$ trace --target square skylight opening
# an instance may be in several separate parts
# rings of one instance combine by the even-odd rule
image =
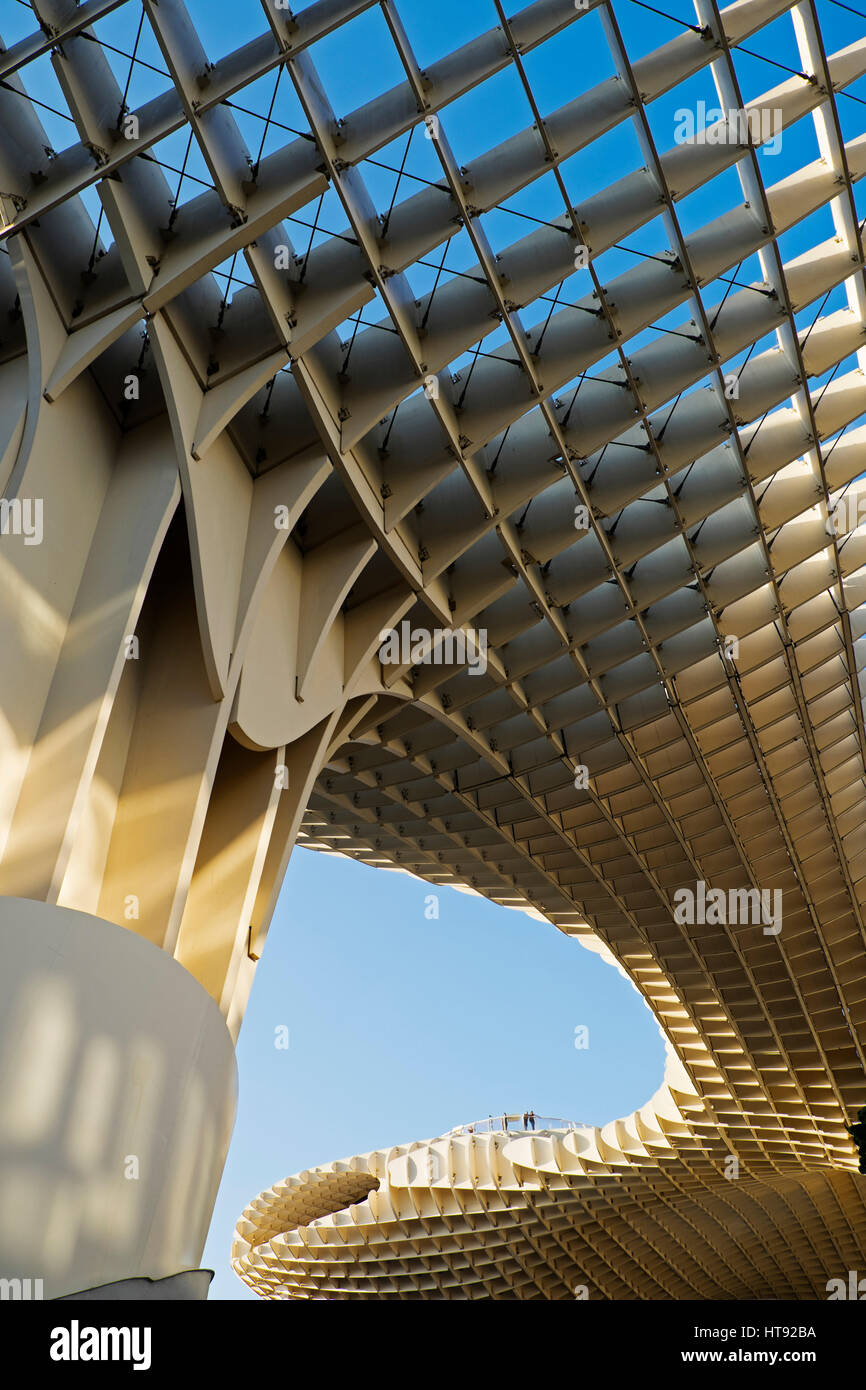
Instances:
[[[354,335],[356,344],[359,337],[372,327],[373,332],[386,331],[397,331],[388,309],[378,290],[374,290],[372,298],[367,299],[361,307],[338,325],[335,331],[343,349],[347,350]]]
[[[528,185],[520,189],[484,214],[484,225],[496,243],[497,251],[521,240],[540,224],[558,223],[567,216],[566,202],[553,171],[547,171]]]
[[[633,62],[637,59],[653,52],[676,39],[678,35],[698,24],[693,7],[689,0],[673,0],[657,9],[664,9],[664,14],[652,12],[631,0],[614,0],[613,8],[624,45]]]
[[[766,186],[770,186],[798,172],[821,157],[812,114],[808,113],[797,121],[782,128],[780,115],[773,111],[765,111],[754,129],[760,131],[754,142],[763,136],[767,136],[756,151],[762,180]]]
[[[812,325],[819,327],[822,320],[826,319],[841,310],[847,310],[848,306],[844,283],[836,284],[830,291],[823,291],[794,314],[794,321],[801,338],[812,330]]]
[[[516,350],[507,327],[503,324],[496,324],[492,332],[486,335],[465,351],[459,354],[448,366],[452,378],[459,376],[461,380],[461,386],[465,384],[469,372],[477,361],[483,361],[485,357],[498,353],[509,359],[516,359]]]
[[[125,5],[103,17],[87,30],[95,35],[122,94],[126,93],[125,105],[131,112],[173,87],[173,80],[168,70],[164,56],[146,15],[138,5]]]
[[[742,46],[732,46],[731,51],[738,82],[745,104],[755,100],[774,88],[785,83],[796,73],[804,72],[803,62],[800,56],[790,12],[786,12],[743,40]]]
[[[647,255],[629,248],[626,242],[613,244],[614,245],[598,254],[593,255],[591,263],[594,271],[603,289],[607,288],[613,281],[626,274],[645,261]]]
[[[745,290],[757,293],[770,290],[770,285],[765,282],[760,260],[756,252],[742,262],[731,267],[702,287],[701,293],[711,324],[723,299],[730,300],[731,296]]]
[[[685,239],[736,208],[742,207],[745,200],[736,168],[729,167],[701,186],[677,201],[676,208],[677,219]]]
[[[381,9],[376,5],[364,11],[318,40],[306,50],[337,118],[344,118],[356,109],[407,80],[397,49]]]
[[[509,65],[449,104],[439,113],[458,164],[471,165],[473,159],[501,145],[514,136],[532,127],[534,118],[524,87],[513,65]]]
[[[565,311],[577,309],[578,313],[589,313],[590,305],[584,301],[590,301],[593,293],[593,283],[590,271],[586,268],[572,273],[562,281],[549,287],[545,293],[537,295],[522,308],[521,317],[528,330],[536,328],[543,330],[546,324],[554,320]],[[597,302],[592,300],[592,309],[598,308]]]
[[[701,334],[700,322],[694,317],[694,311],[687,300],[678,305],[668,313],[654,319],[652,323],[631,337],[623,339],[623,346],[629,355],[636,353],[642,348],[665,337],[682,340],[697,340]]]
[[[417,300],[424,301],[434,289],[442,289],[451,281],[465,277],[471,281],[488,283],[478,261],[474,247],[465,228],[461,228],[445,243],[441,243],[407,267],[405,275]]]
[[[754,345],[750,345],[723,360],[721,367],[725,374],[740,371],[746,363],[750,365],[766,352],[778,350],[779,344],[776,332],[770,332],[758,339]]]
[[[287,72],[272,71],[243,88],[224,104],[230,111],[246,143],[252,158],[263,160],[273,153],[291,144],[309,133],[309,124]]]
[[[664,155],[682,143],[689,143],[720,118],[721,105],[710,67],[705,66],[653,100],[645,106],[646,116],[659,154]]]
[[[831,208],[826,204],[810,213],[776,238],[783,264],[795,259],[834,237],[835,230]]]
[[[593,194],[610,187],[631,173],[644,167],[645,161],[637,135],[630,120],[625,120],[561,162],[560,168],[568,194],[580,214],[582,202]]]
[[[226,303],[230,303],[236,292],[243,287],[253,287],[255,283],[245,258],[239,251],[236,255],[228,258],[212,269],[212,274],[216,280],[222,300]]]
[[[444,184],[445,176],[432,142],[425,138],[426,126],[416,126],[382,149],[378,150],[374,156],[359,163],[357,169],[374,205],[383,219],[433,184]]]
[[[301,259],[307,256],[311,251],[338,236],[343,237],[349,241],[355,241],[354,233],[349,226],[346,213],[338,196],[330,185],[322,194],[306,203],[291,216],[284,217],[283,223],[295,253]]]
[[[464,0],[438,0],[434,6],[427,0],[400,0],[399,11],[401,20],[416,58],[422,69],[463,47],[481,35],[499,27],[499,19],[493,0],[474,0],[470,5]]]
[[[371,189],[374,175],[367,173],[371,168],[395,179],[402,168],[402,178],[397,202],[403,202],[430,184],[446,184],[445,174],[429,129],[423,121],[412,127],[411,140],[409,131],[403,132],[394,139],[376,150],[375,154],[362,161],[359,166],[363,172],[365,181]]]
[[[577,11],[575,19],[568,27],[550,36],[523,56],[524,68],[542,116],[546,117],[574,101],[577,96],[614,77],[616,70],[599,14],[593,10],[581,14]]]
[[[186,7],[209,61],[214,63],[268,31],[268,23],[261,5],[249,6],[245,4],[222,5],[209,0],[185,0]],[[294,2],[291,9],[297,10],[301,7]],[[287,11],[282,11],[283,18],[287,17]],[[278,21],[281,14],[277,11]]]
[[[161,168],[168,187],[167,204],[178,208],[209,191],[214,191],[210,172],[195,137],[189,128],[183,128],[150,147],[147,153],[147,158],[156,162]]]

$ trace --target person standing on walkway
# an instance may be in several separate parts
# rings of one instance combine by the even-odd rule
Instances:
[[[523,1129],[526,1130],[528,1129],[528,1112],[523,1112]]]
[[[530,1126],[533,1131],[535,1130],[535,1115],[534,1110],[531,1110],[528,1117]]]

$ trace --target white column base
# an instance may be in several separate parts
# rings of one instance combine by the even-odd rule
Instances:
[[[41,1296],[52,1298],[139,1276],[157,1279],[198,1268],[233,1126],[237,1086],[234,1046],[219,1009],[195,979],[173,958],[129,930],[89,914],[26,899],[0,898],[0,1279],[41,1281]]]

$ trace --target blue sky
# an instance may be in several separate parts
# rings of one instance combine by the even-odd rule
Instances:
[[[552,927],[511,909],[450,889],[439,889],[439,920],[427,920],[424,902],[432,887],[406,874],[378,870],[341,858],[298,849],[292,857],[239,1038],[240,1098],[235,1132],[203,1261],[216,1271],[211,1298],[254,1298],[228,1266],[232,1231],[242,1209],[259,1191],[308,1166],[432,1135],[490,1114],[534,1108],[537,1113],[599,1123],[631,1112],[649,1098],[663,1078],[664,1048],[653,1016],[631,985],[614,969]],[[589,1048],[575,1049],[575,1027],[589,1027]],[[289,1049],[275,1047],[275,1029],[289,1028]]]

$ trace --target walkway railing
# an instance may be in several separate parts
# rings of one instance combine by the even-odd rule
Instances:
[[[485,1119],[457,1126],[447,1133],[451,1135],[494,1133],[528,1133],[546,1131],[568,1132],[586,1127],[584,1123],[563,1118],[538,1115],[524,1123],[524,1113],[515,1114],[502,1114],[489,1116]]]

